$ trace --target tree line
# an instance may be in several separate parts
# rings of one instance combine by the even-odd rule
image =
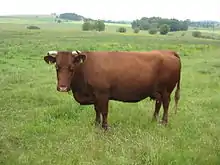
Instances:
[[[175,19],[169,19],[158,17],[143,17],[140,19],[134,20],[131,24],[133,29],[140,28],[138,29],[143,30],[158,29],[162,27],[160,26],[165,26],[165,25],[169,27],[169,31],[187,31],[189,26],[189,20],[182,21]]]
[[[76,21],[80,21],[86,18],[82,16],[75,13],[63,13],[59,15],[60,20],[61,19],[68,20]]]
[[[87,18],[78,14],[74,13],[63,13],[58,16],[57,17],[57,18],[66,20],[79,21],[84,20],[88,21],[88,20],[92,21],[96,21],[90,18]],[[102,20],[106,23],[114,23],[127,24],[131,22],[128,21],[120,21],[106,20]],[[55,14],[53,13],[52,13],[53,15]]]
[[[220,26],[220,22],[214,21],[193,21],[195,22],[190,22],[190,26],[192,27],[196,27],[201,28],[199,27],[206,28],[213,28],[215,26]]]
[[[126,24],[131,23],[132,29],[136,32],[140,31],[141,30],[146,30],[153,34],[154,33],[158,31],[160,31],[161,34],[165,34],[169,32],[169,31],[173,32],[174,31],[187,31],[189,27],[189,26],[194,27],[201,27],[208,28],[216,26],[220,26],[220,23],[216,21],[192,21],[188,19],[184,20],[172,19],[157,17],[142,17],[141,19],[137,19],[130,22],[128,21],[122,21],[102,20],[96,20],[89,18],[85,18],[84,16],[74,13],[63,13],[59,15],[56,15],[56,12],[52,14],[55,15],[55,20],[56,22],[61,23],[61,20],[66,20],[66,21],[70,20],[75,21],[84,21],[82,28],[84,30],[91,30],[104,31],[105,29],[105,24],[103,23],[115,23]]]

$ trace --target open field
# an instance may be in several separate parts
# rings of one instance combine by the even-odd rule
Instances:
[[[57,25],[58,24],[54,22],[54,18],[51,16],[40,16],[36,17],[35,15],[27,17],[28,16],[18,16],[4,17],[0,17],[0,23],[7,24],[17,24],[24,25],[24,24],[28,25],[32,24],[40,26],[43,28],[47,28],[48,26],[50,27],[56,25],[57,29],[59,27],[64,28],[68,28],[81,30],[82,22],[80,21],[70,21],[66,22],[65,20],[61,20],[64,21],[59,25]],[[132,32],[131,25],[129,24],[121,24],[105,23],[106,27],[107,30],[110,31],[115,32],[118,27],[122,26],[127,28],[127,30]]]
[[[220,159],[220,57],[219,41],[193,38],[189,35],[178,37],[174,35],[162,36],[158,35],[152,36],[146,33],[142,34],[117,34],[110,30],[106,32],[82,32],[77,28],[73,28],[66,24],[57,24],[47,23],[40,25],[41,30],[28,30],[24,28],[28,24],[36,24],[31,22],[16,24],[5,23],[0,25],[0,70],[1,76],[0,85],[0,165],[22,165],[26,164],[59,165],[69,164],[90,165],[147,165],[220,165]],[[54,66],[45,64],[43,57],[48,50],[128,50],[143,51],[155,49],[173,49],[180,53],[182,61],[181,95],[178,112],[175,116],[173,107],[174,102],[172,94],[169,116],[169,124],[166,128],[151,122],[153,111],[153,103],[147,99],[137,103],[123,103],[114,101],[110,102],[109,118],[110,130],[105,134],[99,128],[95,128],[92,124],[96,115],[92,106],[79,106],[71,95],[56,92],[56,78]],[[160,113],[162,116],[163,108]]]
[[[6,25],[7,28],[8,24],[13,24],[13,26],[19,26],[25,27],[22,25],[35,25],[39,26],[43,29],[47,29],[56,28],[81,30],[82,25],[82,21],[71,21],[61,20],[64,21],[60,24],[55,23],[54,21],[54,17],[53,17],[49,15],[42,15],[38,16],[34,15],[26,16],[28,15],[22,16],[24,15],[12,16],[0,17],[0,21],[1,25],[2,26]],[[126,27],[127,31],[127,33],[133,33],[133,31],[131,27],[131,24],[121,24],[109,23],[105,23],[107,32],[111,32],[115,33],[117,28],[122,27]],[[192,31],[198,30],[202,32],[203,33],[208,33],[218,35],[220,35],[220,28],[216,26],[213,32],[213,28],[201,28],[199,29],[190,27],[188,32],[184,32],[187,35],[185,36],[191,36]],[[171,35],[181,36],[181,35],[183,32],[175,32],[176,33],[171,33]],[[140,34],[143,35],[148,35],[148,32],[146,31],[141,31]]]

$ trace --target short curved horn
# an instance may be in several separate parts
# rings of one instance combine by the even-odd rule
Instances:
[[[57,55],[59,53],[56,51],[48,51],[48,55]]]
[[[76,51],[78,55],[82,52],[76,50]]]
[[[77,51],[72,51],[73,56],[75,54],[80,54],[82,52],[75,50]]]

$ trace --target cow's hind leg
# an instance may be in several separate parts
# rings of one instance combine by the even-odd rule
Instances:
[[[167,125],[168,121],[168,112],[170,101],[170,93],[165,90],[162,95],[162,99],[164,112],[163,115],[161,123],[164,125]]]
[[[95,113],[96,111],[95,125],[96,126],[100,125],[101,121],[101,113],[99,109],[98,109],[96,105],[94,105]]]
[[[157,92],[155,99],[155,111],[154,112],[152,121],[157,121],[158,120],[159,112],[161,107],[162,101],[161,95],[158,93]]]

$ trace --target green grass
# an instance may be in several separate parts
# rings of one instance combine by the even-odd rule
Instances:
[[[44,29],[58,28],[67,29],[74,29],[81,30],[82,22],[80,21],[70,21],[62,20],[62,23],[60,24],[55,23],[53,17],[48,15],[43,15],[37,16],[33,15],[27,16],[22,16],[17,15],[19,16],[14,16],[0,17],[0,24],[3,24],[0,26],[4,26],[5,25],[8,29],[8,24],[15,24],[12,26],[23,26],[24,24],[27,25],[37,25]],[[133,30],[131,28],[131,24],[119,24],[109,23],[105,23],[106,27],[106,30],[109,32],[115,32],[118,27],[126,27],[128,32],[133,32]]]
[[[200,39],[196,39],[190,36],[175,37],[179,35],[153,36],[146,34],[118,34],[111,31],[99,33],[93,32],[82,32],[77,28],[71,28],[76,25],[41,24],[41,30],[25,30],[25,24],[10,24],[6,23],[0,25],[0,70],[1,76],[0,85],[0,164],[7,165],[21,165],[28,164],[33,165],[37,164],[48,165],[81,164],[108,165],[142,165],[146,164],[161,165],[220,165],[220,94],[220,54],[219,41]],[[42,58],[48,50],[70,50],[129,50],[142,51],[156,49],[172,49],[180,52],[182,63],[181,97],[177,115],[174,114],[173,103],[173,94],[169,114],[169,124],[166,128],[151,122],[153,111],[153,103],[147,99],[135,104],[110,101],[109,122],[111,128],[108,133],[103,133],[100,128],[95,128],[92,124],[95,118],[95,112],[92,106],[79,106],[71,95],[56,92],[56,77],[54,67],[45,63]]]

